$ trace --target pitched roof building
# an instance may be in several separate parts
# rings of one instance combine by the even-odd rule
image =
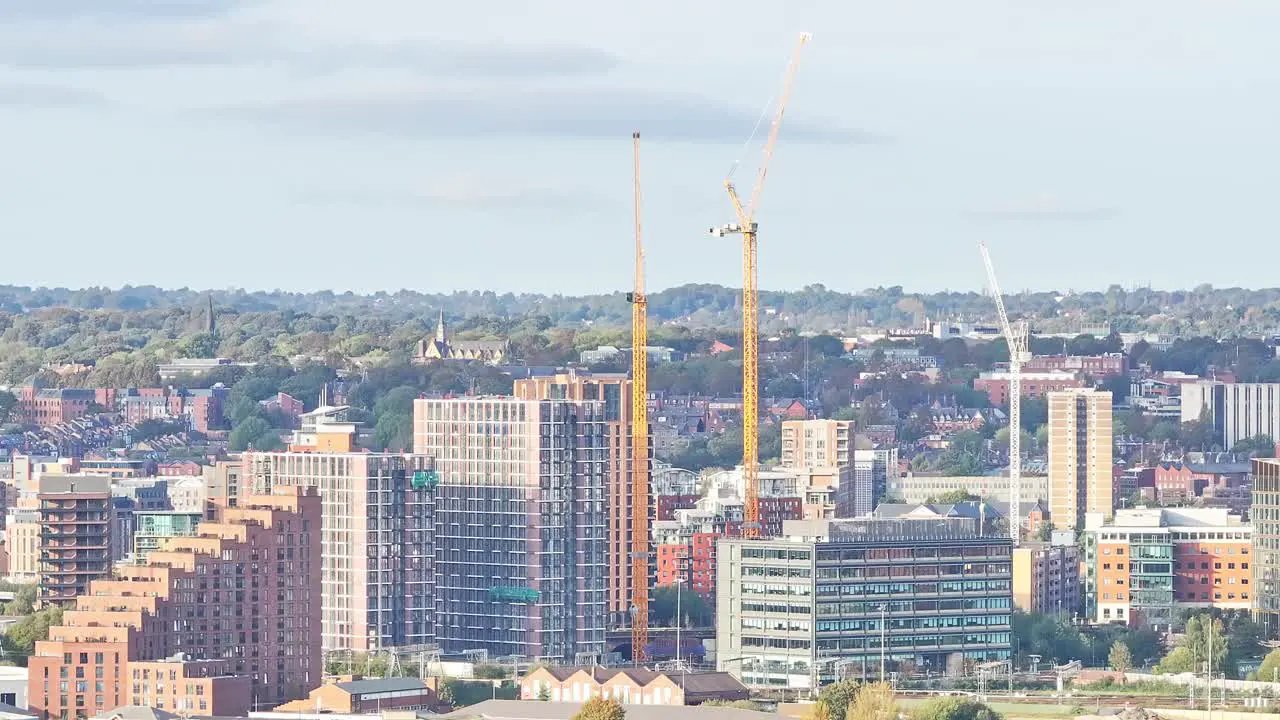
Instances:
[[[413,362],[417,364],[425,364],[441,360],[455,360],[478,361],[497,366],[507,360],[509,345],[508,340],[455,340],[448,337],[443,312],[441,310],[434,338],[420,340],[416,347]]]
[[[520,679],[521,698],[527,700],[547,699],[553,702],[584,702],[593,697],[610,697],[624,704],[647,705],[695,705],[712,700],[729,701],[748,699],[748,689],[728,672],[658,672],[641,668],[618,668],[561,666],[563,667],[537,667]]]

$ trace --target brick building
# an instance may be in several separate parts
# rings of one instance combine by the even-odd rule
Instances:
[[[1100,380],[1112,377],[1123,376],[1128,372],[1128,358],[1122,353],[1109,353],[1104,355],[1092,356],[1052,355],[1038,355],[1033,357],[1023,365],[1024,372],[1047,372],[1054,371],[1085,374],[1096,380]]]
[[[110,579],[97,579],[49,633],[49,639],[37,642],[29,662],[28,703],[41,718],[88,718],[124,705],[143,705],[187,715],[245,717],[250,708],[304,697],[321,678],[320,629],[320,499],[317,494],[290,488],[265,496],[245,496],[237,508],[214,503],[194,536],[171,538],[141,565],[116,565]]]
[[[1024,369],[1021,376],[1023,396],[1031,398],[1042,397],[1051,392],[1086,387],[1087,382],[1082,374],[1057,371],[1037,372],[1029,372]],[[1007,406],[1009,402],[1009,373],[1002,371],[982,372],[974,381],[974,389],[986,392],[992,405],[999,407]]]
[[[1153,469],[1153,480],[1158,500],[1164,503],[1224,494],[1223,492],[1247,486],[1250,467],[1247,463],[1223,463],[1203,464],[1172,462],[1157,464]]]
[[[1167,629],[1179,610],[1208,608],[1250,610],[1254,598],[1251,566],[1252,527],[1223,508],[1141,508],[1116,510],[1114,520],[1105,520],[1099,512],[1087,515],[1084,539],[1086,618],[1096,622],[1119,622]]]
[[[94,389],[64,388],[40,388],[34,385],[26,385],[19,390],[16,416],[19,422],[42,426],[51,426],[75,420],[89,413],[97,398]]]

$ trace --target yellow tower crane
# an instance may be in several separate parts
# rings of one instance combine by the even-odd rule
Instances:
[[[741,234],[743,245],[743,280],[742,301],[743,323],[743,449],[744,517],[742,536],[747,537],[761,537],[758,489],[759,467],[758,447],[759,437],[758,320],[757,224],[754,219],[789,98],[801,51],[811,37],[810,33],[801,33],[787,69],[782,92],[763,152],[754,187],[746,205],[741,202],[731,179],[725,179],[725,185],[738,219],[737,223],[711,228],[711,234],[720,237],[730,234]]]
[[[649,607],[649,511],[650,479],[647,403],[647,297],[645,293],[641,214],[640,166],[640,134],[633,134],[634,214],[635,256],[634,287],[628,298],[632,306],[632,406],[631,429],[632,434],[631,489],[632,515],[630,548],[632,591],[632,658],[636,663],[644,660],[648,637]]]

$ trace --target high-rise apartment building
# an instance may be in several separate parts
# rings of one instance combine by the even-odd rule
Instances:
[[[1253,525],[1252,546],[1252,584],[1254,588],[1254,607],[1258,618],[1268,629],[1270,637],[1280,630],[1280,459],[1252,459],[1252,505],[1250,511],[1250,518]]]
[[[607,535],[606,560],[608,570],[607,591],[608,612],[614,624],[629,624],[632,601],[631,529],[633,514],[633,458],[641,456],[643,461],[649,461],[651,448],[641,453],[635,452],[632,443],[632,385],[626,373],[590,373],[571,371],[553,375],[516,380],[512,396],[525,400],[604,401],[604,418],[607,444],[606,489]],[[649,496],[652,509],[654,496],[652,482]],[[655,514],[651,508],[649,514],[651,521]],[[650,569],[652,577],[653,563],[651,558]],[[651,545],[649,552],[653,558],[653,550]]]
[[[468,397],[414,401],[415,452],[434,457],[440,481],[436,490],[435,607],[437,640],[444,652],[483,648],[493,655],[517,655],[572,663],[579,654],[602,653],[607,616],[606,530],[608,517],[606,494],[610,460],[606,400],[526,400],[507,397]]]
[[[847,492],[852,488],[854,440],[854,425],[853,421],[827,420],[796,420],[783,422],[781,432],[781,466],[805,474],[806,480],[803,491],[804,503],[804,515],[806,519],[819,519],[837,515],[837,496],[842,490]],[[870,501],[870,490],[866,497]]]
[[[885,498],[890,479],[898,475],[898,448],[894,446],[873,447],[868,439],[862,438],[858,440],[859,447],[854,452],[853,472],[851,482],[840,486],[836,495],[836,517],[859,517],[869,514]]]
[[[432,613],[432,462],[428,457],[404,453],[381,453],[358,450],[358,424],[348,420],[346,406],[323,406],[303,416],[286,452],[245,452],[239,480],[243,492],[266,493],[277,487],[317,487],[322,500],[321,547],[322,600],[321,605],[322,647],[326,650],[374,651],[385,648],[426,644],[434,641],[434,617]]]
[[[1249,611],[1255,599],[1252,543],[1252,527],[1224,508],[1137,508],[1118,510],[1113,519],[1105,519],[1099,514],[1089,514],[1084,539],[1087,618],[1095,622],[1122,622],[1168,630],[1181,610],[1215,609]]]
[[[361,452],[254,452],[245,454],[244,483],[252,493],[266,493],[281,487],[317,487],[322,500],[320,573],[322,577],[321,623],[322,645],[325,650],[367,651],[434,642],[434,615],[432,611],[432,512],[434,504],[431,489],[420,478],[431,469],[430,457],[411,454]]]
[[[1280,438],[1280,383],[1226,383],[1211,379],[1181,384],[1181,422],[1195,421],[1204,417],[1211,423],[1217,439],[1224,449],[1230,450],[1239,440],[1263,435],[1273,438]]]
[[[847,466],[852,463],[854,446],[854,421],[820,419],[813,420],[783,421],[781,432],[781,463],[785,468]]]
[[[976,520],[961,518],[897,519],[866,518],[853,520],[792,521],[785,524],[784,538],[769,540],[722,538],[718,547],[716,637],[720,668],[740,675],[747,686],[808,689],[844,676],[879,677],[883,660],[886,673],[910,667],[918,671],[957,673],[977,663],[1009,659],[1011,647],[1011,540],[1005,536],[989,536],[980,531]]]
[[[46,475],[39,478],[37,498],[40,533],[38,599],[43,602],[74,606],[77,596],[88,593],[90,581],[109,575],[113,558],[111,541],[114,510],[110,479],[105,477],[74,475]]]
[[[47,720],[94,717],[124,705],[143,705],[184,715],[244,717],[254,707],[274,705],[304,696],[321,679],[322,666],[319,639],[320,498],[312,492],[282,488],[270,496],[242,496],[239,508],[215,504],[195,535],[170,538],[141,565],[117,564],[111,578],[93,580],[90,591],[80,596],[29,659],[28,700],[31,710]]]
[[[1056,529],[1083,530],[1085,513],[1100,513],[1107,517],[1113,516],[1113,475],[1112,396],[1110,392],[1087,389],[1076,389],[1048,393],[1049,429],[1048,453],[1050,518]]]

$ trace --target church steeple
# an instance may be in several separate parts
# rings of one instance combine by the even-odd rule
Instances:
[[[439,317],[435,335],[436,342],[442,345],[446,342],[446,333],[443,309],[441,309],[439,313]]]
[[[205,324],[205,333],[210,335],[214,334],[216,329],[215,320],[213,299],[211,293],[207,293],[207,302]]]

